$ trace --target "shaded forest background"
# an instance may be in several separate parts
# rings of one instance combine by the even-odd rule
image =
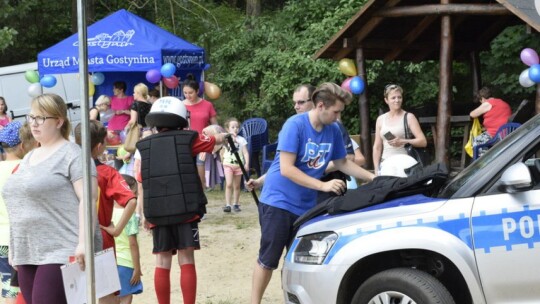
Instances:
[[[269,123],[272,141],[285,119],[294,113],[291,102],[293,88],[302,83],[318,84],[325,81],[340,83],[346,78],[337,68],[337,62],[329,60],[315,60],[311,57],[359,10],[366,0],[274,0],[270,1],[256,0],[171,0],[167,1],[149,0],[88,0],[87,5],[87,17],[90,24],[120,9],[124,8],[205,49],[211,68],[206,74],[206,80],[216,84],[222,89],[222,96],[214,102],[221,122],[232,115],[243,121],[250,117],[265,117]],[[43,0],[0,0],[0,67],[35,61],[38,53],[76,32],[76,0],[47,1]],[[367,61],[367,78],[372,126],[379,111],[386,110],[382,94],[384,86],[389,83],[401,84],[405,90],[405,107],[418,115],[435,115],[438,93],[438,62],[430,61],[420,63]],[[492,42],[490,48],[481,54],[482,81],[495,88],[496,96],[505,99],[515,108],[525,98],[534,99],[535,88],[522,88],[518,81],[519,73],[526,68],[518,56],[523,48],[530,47],[540,52],[540,41],[538,32],[528,33],[524,25],[507,29]],[[453,114],[467,114],[473,106],[472,78],[468,62],[454,62]],[[359,133],[358,104],[347,106],[343,119],[351,134]]]

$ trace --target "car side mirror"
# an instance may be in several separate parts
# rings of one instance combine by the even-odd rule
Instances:
[[[499,190],[506,193],[515,193],[525,191],[531,189],[533,185],[531,175],[529,170],[525,164],[520,162],[511,166],[504,171],[500,179],[499,184]]]

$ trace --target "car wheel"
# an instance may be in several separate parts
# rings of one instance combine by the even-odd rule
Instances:
[[[351,303],[356,304],[453,304],[455,303],[451,295],[445,287],[434,277],[425,272],[419,270],[408,268],[398,268],[383,271],[372,276],[361,285],[356,292]]]

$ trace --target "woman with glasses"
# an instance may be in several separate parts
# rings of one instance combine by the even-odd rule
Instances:
[[[85,235],[83,193],[83,164],[81,148],[68,140],[71,126],[67,116],[67,107],[61,97],[55,94],[43,94],[32,99],[30,113],[26,118],[33,136],[40,146],[29,152],[20,163],[19,167],[8,179],[2,191],[7,208],[11,227],[9,254],[13,265],[17,268],[20,288],[27,303],[67,303],[65,295],[60,267],[69,262],[72,255],[83,270],[85,266]],[[94,206],[97,190],[96,170],[93,164],[91,168],[92,196],[91,202]],[[95,248],[101,248],[101,234],[95,234]]]
[[[418,121],[414,114],[405,115],[407,112],[402,108],[403,102],[403,89],[398,85],[392,84],[386,86],[384,92],[384,99],[389,108],[389,111],[379,116],[376,122],[376,131],[373,149],[373,159],[375,174],[379,175],[382,162],[392,156],[397,155],[408,155],[404,145],[409,144],[415,147],[426,147],[427,141]],[[406,138],[405,133],[405,123],[407,124],[413,138]]]

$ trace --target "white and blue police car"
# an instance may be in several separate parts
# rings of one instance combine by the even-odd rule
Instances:
[[[282,285],[286,304],[331,303],[379,304],[404,303],[410,304],[453,303],[463,304],[476,303],[540,303],[540,115],[537,115],[493,147],[480,158],[428,196],[422,194],[399,198],[349,212],[331,215],[327,213],[307,220],[299,228],[286,256],[282,272]]]

